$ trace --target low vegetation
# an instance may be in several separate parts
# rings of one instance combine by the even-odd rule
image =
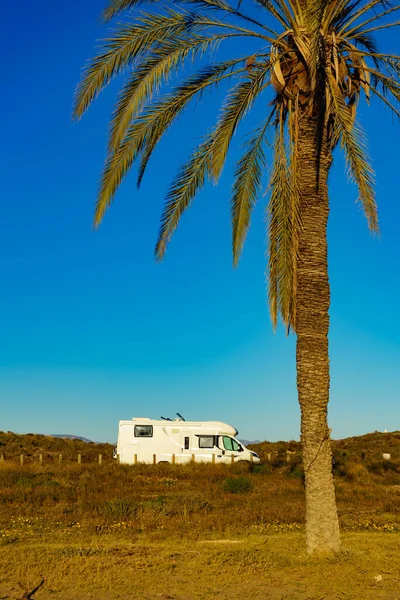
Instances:
[[[21,454],[24,455],[24,460],[30,463],[38,461],[40,455],[42,455],[43,460],[48,462],[49,460],[58,461],[61,453],[62,460],[73,461],[77,461],[77,453],[81,454],[83,462],[91,462],[98,459],[98,454],[102,454],[106,460],[112,461],[112,453],[113,447],[111,444],[103,443],[85,442],[78,438],[63,438],[47,435],[42,435],[30,433],[22,435],[11,432],[0,432],[0,455],[3,455],[5,460],[13,460],[18,459]]]
[[[344,535],[345,553],[325,565],[331,574],[340,577],[323,593],[325,576],[314,569],[314,585],[321,595],[301,595],[309,561],[304,552],[304,489],[301,457],[295,443],[259,444],[255,449],[267,459],[262,465],[119,465],[112,458],[112,446],[33,435],[21,436],[0,433],[1,452],[5,458],[0,464],[0,579],[6,587],[0,590],[0,597],[22,598],[21,586],[33,589],[44,577],[45,583],[37,592],[37,600],[48,596],[68,599],[88,597],[96,572],[101,573],[97,581],[98,598],[110,598],[109,588],[118,580],[120,598],[179,598],[186,600],[211,597],[220,590],[218,598],[235,598],[234,584],[244,597],[264,598],[262,589],[270,585],[270,598],[342,598],[332,594],[347,573],[359,586],[358,592],[345,598],[387,598],[393,582],[392,571],[400,568],[398,537],[400,533],[400,473],[399,462],[400,434],[376,434],[336,442],[334,470],[340,521]],[[365,570],[366,586],[362,592],[360,568]],[[382,452],[390,452],[393,458],[388,462],[382,459]],[[115,567],[109,577],[103,572],[107,565]],[[28,457],[22,467],[18,460],[22,452]],[[363,552],[377,556],[370,564]],[[76,462],[78,452],[82,453],[82,465]],[[38,460],[39,452],[47,457],[41,464]],[[103,464],[98,464],[98,453],[103,454]],[[298,579],[288,577],[294,568]],[[219,569],[221,586],[215,578]],[[63,462],[58,461],[59,452],[63,454]],[[374,579],[384,573],[382,582]],[[197,585],[201,579],[206,588]]]
[[[44,584],[34,596],[33,600],[175,600],[236,600],[241,599],[264,600],[394,600],[398,598],[398,574],[400,570],[400,559],[397,536],[380,533],[348,533],[343,536],[343,550],[339,555],[319,561],[307,557],[304,547],[304,533],[289,532],[280,534],[260,535],[214,540],[206,539],[196,542],[185,537],[159,540],[149,539],[121,538],[114,535],[99,537],[84,536],[29,544],[16,544],[7,548],[0,548],[0,597],[21,600],[44,580]]]

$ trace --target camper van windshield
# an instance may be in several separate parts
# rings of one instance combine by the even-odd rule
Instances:
[[[225,449],[231,451],[239,451],[239,444],[233,439],[227,436],[223,436],[223,444]]]

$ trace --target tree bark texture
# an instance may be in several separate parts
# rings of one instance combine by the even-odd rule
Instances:
[[[327,265],[327,224],[329,211],[328,190],[328,175],[332,159],[331,151],[326,139],[322,139],[319,169],[317,162],[317,141],[318,121],[304,114],[299,123],[299,180],[302,228],[297,267],[297,290],[296,321],[297,343],[296,350],[298,395],[301,411],[301,436],[305,476],[307,549],[309,553],[321,553],[340,550],[339,528],[332,471],[332,460],[330,434],[327,418],[330,385],[328,343],[330,292]]]

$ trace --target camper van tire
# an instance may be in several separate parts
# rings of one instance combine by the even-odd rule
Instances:
[[[116,454],[120,457],[120,464],[186,464],[190,462],[201,462],[215,464],[223,463],[230,464],[239,462],[248,463],[254,462],[259,464],[260,458],[256,453],[248,449],[236,439],[238,432],[235,428],[225,423],[213,421],[197,422],[184,421],[180,414],[177,420],[154,420],[147,418],[136,418],[120,421]]]

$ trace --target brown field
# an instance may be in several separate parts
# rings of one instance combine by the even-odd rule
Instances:
[[[320,561],[306,556],[304,536],[304,505],[302,471],[295,445],[290,463],[285,462],[288,444],[258,446],[258,452],[273,453],[270,463],[258,466],[192,464],[184,466],[163,465],[130,467],[116,464],[111,457],[112,447],[44,437],[0,434],[0,451],[7,459],[0,463],[0,599],[31,598],[35,600],[54,598],[61,600],[136,598],[193,600],[211,598],[331,599],[400,598],[400,470],[397,457],[400,434],[392,434],[390,439],[377,434],[340,442],[335,448],[335,481],[340,519],[343,533],[343,553]],[[390,451],[394,459],[385,464],[381,458],[383,452]],[[37,462],[39,451],[47,456],[41,465]],[[23,467],[18,462],[21,452],[27,457]],[[44,578],[44,583],[35,594],[29,594]],[[82,452],[83,464],[76,463],[77,452]],[[95,463],[100,452],[104,457],[102,466]],[[60,451],[64,462],[57,462]]]

